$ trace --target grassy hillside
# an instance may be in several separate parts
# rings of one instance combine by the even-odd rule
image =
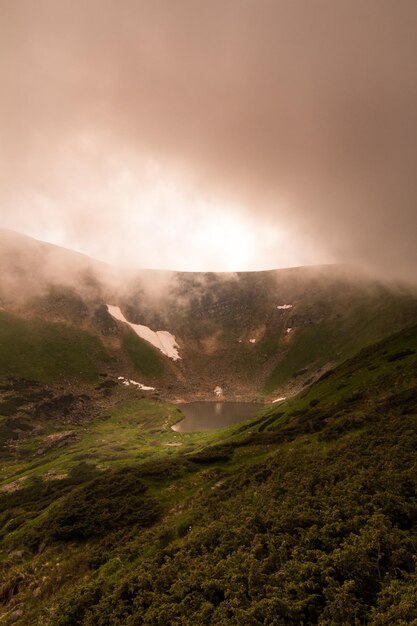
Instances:
[[[96,333],[80,328],[76,325],[57,321],[48,321],[40,317],[28,318],[0,311],[0,377],[13,376],[47,383],[69,381],[89,384],[98,382],[100,373],[116,370],[117,363],[124,374],[128,371],[139,374],[142,380],[159,379],[165,372],[164,358],[150,345],[136,336],[129,328],[122,329],[119,349],[109,348]]]
[[[383,284],[354,275],[344,268],[329,266],[231,274],[173,274],[170,289],[151,305],[142,291],[133,292],[122,304],[130,320],[164,328],[176,335],[181,346],[182,362],[190,386],[207,397],[218,383],[228,398],[282,395],[289,395],[316,379],[323,371],[346,360],[365,346],[417,322],[417,296],[415,291]],[[288,305],[287,309],[276,308],[284,304]]]
[[[45,382],[60,381],[67,379],[78,380],[82,382],[93,382],[97,380],[99,371],[111,363],[112,356],[104,347],[99,338],[85,331],[59,323],[48,322],[41,319],[27,319],[5,312],[0,312],[0,374],[17,376]]]
[[[145,341],[137,336],[129,327],[122,330],[122,346],[126,353],[129,357],[136,372],[147,377],[159,377],[164,374],[166,358],[162,356],[158,351]]]
[[[344,624],[402,625],[416,622],[417,469],[415,451],[417,444],[417,326],[368,347],[332,371],[296,398],[268,409],[261,417],[234,428],[205,435],[173,433],[168,427],[178,418],[175,407],[156,402],[128,400],[115,392],[111,414],[98,416],[78,430],[79,439],[62,448],[19,458],[9,460],[10,474],[5,484],[29,476],[17,490],[0,496],[1,519],[3,524],[1,597],[5,619],[17,624],[86,625],[199,624]]]
[[[67,285],[49,281],[46,270],[60,250],[41,248],[33,268],[27,268],[37,243],[28,251],[21,240],[22,253],[1,285],[0,340],[0,620],[3,624],[60,626],[231,625],[369,624],[375,626],[417,624],[415,550],[417,544],[416,451],[417,384],[417,293],[358,277],[337,266],[234,274],[132,274],[120,293],[84,259],[77,264]],[[288,401],[270,405],[254,419],[228,429],[198,433],[176,433],[170,427],[182,417],[175,405],[157,398],[210,397],[219,383],[228,399],[288,395]],[[121,307],[128,320],[175,334],[183,360],[173,363],[108,314],[106,301]],[[119,374],[158,387],[155,394],[122,385]],[[15,299],[12,285],[32,288],[29,300]],[[146,282],[150,277],[165,289],[150,296]],[[34,278],[41,272],[42,290],[37,293]],[[65,251],[65,266],[71,265],[71,252]]]
[[[303,368],[313,365],[318,368],[327,363],[337,364],[352,356],[365,346],[370,345],[413,321],[416,314],[416,302],[413,296],[389,292],[384,294],[365,294],[361,293],[351,294],[336,301],[329,315],[316,326],[304,327],[298,330],[283,360],[272,373],[266,385],[267,391],[285,382]]]

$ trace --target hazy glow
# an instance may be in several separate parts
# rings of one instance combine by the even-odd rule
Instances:
[[[0,123],[0,224],[113,262],[177,269],[258,269],[334,261],[356,263],[385,277],[394,276],[416,282],[417,182],[417,0],[267,0],[189,1],[124,0],[120,3],[97,0],[1,0],[0,5],[0,73],[2,89]]]
[[[208,260],[211,256],[211,263],[216,262],[217,268],[231,271],[241,268],[251,267],[256,259],[256,239],[252,229],[240,217],[227,212],[227,209],[212,210],[203,216],[194,234],[194,238],[196,250],[203,250]]]
[[[276,224],[273,229],[261,213],[259,217],[230,200],[216,198],[193,187],[182,177],[172,174],[155,161],[135,162],[135,171],[115,161],[108,173],[89,171],[89,177],[83,176],[83,185],[76,185],[80,173],[75,172],[74,178],[56,178],[57,195],[36,193],[27,198],[21,198],[4,225],[40,239],[79,251],[112,264],[160,269],[173,269],[187,271],[229,271],[256,270],[312,263],[316,258],[308,246],[294,246],[294,234]],[[20,227],[22,213],[26,215],[25,228]],[[81,168],[81,157],[77,166]]]

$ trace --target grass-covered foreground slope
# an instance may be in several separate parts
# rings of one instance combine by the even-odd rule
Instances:
[[[372,346],[330,372],[301,396],[268,410],[250,423],[206,436],[172,433],[168,426],[178,418],[175,407],[156,402],[127,400],[118,389],[105,401],[112,403],[111,415],[92,418],[87,428],[63,450],[34,451],[31,460],[9,459],[16,481],[29,474],[20,489],[1,495],[2,549],[0,598],[4,623],[103,626],[237,624],[261,625],[342,624],[403,625],[417,623],[415,552],[417,543],[417,461],[417,328],[411,328]]]

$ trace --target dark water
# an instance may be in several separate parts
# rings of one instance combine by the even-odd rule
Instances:
[[[209,430],[227,427],[244,421],[255,415],[264,405],[245,402],[224,402],[197,401],[177,405],[186,417],[180,422],[176,423],[172,428],[178,432],[191,432]]]

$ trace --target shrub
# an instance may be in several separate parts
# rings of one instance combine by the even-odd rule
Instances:
[[[146,496],[147,487],[140,479],[140,468],[130,468],[106,473],[71,492],[51,513],[43,528],[44,535],[54,540],[69,541],[73,540],[80,541],[101,536],[108,532],[132,526],[146,527],[153,524],[159,517],[161,510],[156,500]]]

